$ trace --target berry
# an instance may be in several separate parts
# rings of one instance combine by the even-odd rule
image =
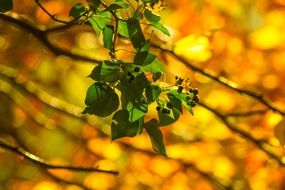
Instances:
[[[183,83],[184,79],[180,78],[179,78],[176,83],[177,85],[181,85]]]
[[[127,75],[130,76],[133,74],[130,72],[128,72]]]
[[[165,108],[164,108],[161,110],[163,111],[161,112],[166,114],[169,110]]]
[[[193,89],[193,94],[196,95],[198,94],[198,89],[196,88]]]
[[[160,105],[159,107],[158,105],[156,108],[157,111],[160,111],[161,109]]]
[[[170,110],[167,110],[166,114],[170,114]]]
[[[193,99],[195,102],[199,102],[199,97],[198,96],[194,96]]]
[[[131,75],[128,81],[131,82],[135,79],[134,75]]]
[[[178,80],[178,76],[175,76],[175,79]]]
[[[135,72],[139,72],[140,70],[140,68],[139,67],[135,67],[134,70]]]
[[[167,102],[167,106],[170,110],[173,106],[170,102]]]
[[[186,101],[189,101],[190,99],[190,97],[188,95],[186,98]]]
[[[196,105],[196,103],[195,102],[191,102],[190,106],[191,104],[191,107],[195,107]]]
[[[177,91],[180,93],[182,92],[183,88],[182,86],[179,86]]]

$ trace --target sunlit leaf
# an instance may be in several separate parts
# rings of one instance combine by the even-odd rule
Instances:
[[[89,76],[90,77],[94,80],[96,81],[109,82],[113,82],[117,81],[122,77],[122,73],[121,69],[119,65],[109,61],[102,61],[94,68]]]
[[[89,23],[91,24],[97,35],[99,35],[106,26],[106,25],[110,23],[111,17],[111,13],[107,12],[96,12],[96,14],[91,16],[92,17],[88,18]]]
[[[151,11],[152,10],[146,9],[145,8],[144,14],[145,18],[149,21],[151,22],[155,22],[155,23],[160,21],[161,17],[160,19],[160,16],[159,16]]]
[[[111,49],[113,45],[113,35],[114,31],[113,26],[109,25],[111,26],[107,25],[103,30],[103,37],[104,47],[108,48],[106,49]]]
[[[119,100],[118,96],[115,92],[110,86],[105,83],[96,82],[88,88],[86,97],[85,102],[87,106],[87,108],[82,112],[96,115],[101,117],[105,117],[111,114],[118,109],[119,104]]]
[[[142,125],[140,121],[132,122],[129,121],[129,112],[126,110],[120,110],[116,112],[113,117],[113,121],[111,125],[111,132],[112,140],[113,140],[124,137],[132,137],[141,132],[141,125]]]
[[[145,123],[144,127],[146,130],[150,138],[152,143],[153,149],[155,151],[163,156],[167,157],[167,156],[164,143],[163,140],[163,136],[160,130],[159,125],[157,120],[153,119]]]
[[[158,98],[161,93],[161,91],[162,91],[160,87],[156,85],[151,85],[147,87],[145,91],[146,95],[146,96],[148,103],[152,103],[153,102]]]
[[[150,64],[155,60],[156,56],[153,54],[147,51],[143,51],[139,52],[135,55],[134,60],[134,64],[142,66],[145,66]]]
[[[85,8],[81,3],[78,3],[72,7],[69,13],[69,16],[71,16],[75,18],[77,18],[81,16],[85,13],[86,9]]]
[[[144,35],[141,28],[139,21],[140,20],[134,19],[129,19],[127,22],[128,27],[128,31],[130,38],[131,36],[131,41],[133,45],[134,48],[139,49],[144,45],[145,41]]]
[[[129,35],[127,23],[128,22],[120,20],[118,23],[118,33],[124,37],[129,38]]]
[[[143,117],[146,113],[148,109],[148,105],[146,101],[142,100],[144,101],[139,102],[133,101],[134,102],[130,101],[127,105],[127,109],[129,112],[129,121],[132,122],[133,122]]]
[[[156,28],[162,32],[163,33],[169,36],[170,36],[170,34],[167,28],[162,24],[158,22],[154,22],[150,24],[152,25],[150,26],[152,26]]]

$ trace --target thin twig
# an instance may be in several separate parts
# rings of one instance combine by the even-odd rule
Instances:
[[[266,154],[271,158],[276,161],[279,165],[284,167],[285,165],[279,157],[268,150],[263,146],[269,144],[261,140],[258,140],[253,137],[247,132],[243,130],[238,128],[234,125],[232,124],[228,121],[226,116],[220,113],[216,110],[203,103],[199,102],[199,105],[210,111],[216,115],[231,131],[236,133],[240,135],[242,137],[248,140],[255,145]]]
[[[261,94],[244,89],[238,87],[234,84],[228,80],[222,77],[217,76],[198,67],[193,64],[181,56],[178,55],[172,50],[167,49],[155,44],[151,44],[152,46],[153,47],[162,51],[168,53],[174,57],[182,63],[188,68],[194,71],[195,72],[199,73],[204,76],[215,81],[224,86],[233,90],[237,92],[251,97],[255,99],[261,103],[265,106],[273,111],[278,113],[284,116],[285,114],[285,112],[280,110],[280,109],[271,104],[268,100],[261,95]]]
[[[230,113],[223,115],[226,117],[246,117],[254,115],[259,115],[264,114],[269,110],[265,110],[265,109],[263,110],[257,110],[245,112],[240,112]]]
[[[36,3],[41,9],[42,10],[49,16],[50,16],[51,19],[57,22],[65,24],[69,24],[72,23],[67,21],[61,20],[56,18],[56,15],[52,15],[39,1],[40,0],[35,0]]]
[[[27,88],[26,87],[27,85],[17,83],[16,79],[11,79],[13,78],[13,74],[6,76],[6,79],[7,77],[9,84],[10,82],[12,87],[13,86],[15,90],[19,90],[20,89],[26,93],[26,96],[29,95],[36,98],[43,103],[49,107],[55,109],[55,110],[68,115],[72,117],[80,120],[93,126],[95,125],[89,121],[87,117],[71,112],[69,110],[79,109],[79,108],[75,106],[69,107],[71,106],[70,104],[65,102],[65,106],[62,105],[63,101],[59,104],[54,100],[57,98],[53,97],[53,103],[52,105],[48,100],[43,101],[40,97],[41,95],[37,94],[42,91],[35,86],[34,87],[30,89],[34,89],[35,90],[31,91]],[[228,189],[232,189],[230,185],[225,185],[213,176],[212,175],[202,171],[192,164],[179,159],[171,158],[168,159],[174,160],[179,162],[186,168],[190,168],[192,169],[208,180],[209,180],[215,184],[220,188],[228,190]],[[151,155],[155,156],[156,155],[154,152],[137,148],[125,142],[120,142],[120,143],[124,148],[138,152],[142,152]],[[5,77],[6,72],[3,72],[3,69],[0,68],[0,75]],[[106,136],[107,135],[100,130],[98,130],[98,134]],[[47,98],[51,97],[53,96],[47,96],[47,92],[44,97]],[[65,108],[70,107],[70,109]]]
[[[21,20],[0,13],[0,18],[6,21],[10,22],[19,26],[27,31],[32,34],[40,41],[54,54],[58,56],[59,55],[64,55],[74,59],[77,60],[85,61],[94,63],[98,63],[101,61],[99,60],[85,56],[79,54],[73,53],[71,51],[63,49],[60,48],[51,43],[48,38],[48,33],[46,33],[46,31],[41,30]]]
[[[118,175],[119,174],[117,171],[107,170],[103,170],[92,167],[82,167],[76,166],[62,165],[58,165],[50,163],[42,158],[39,157],[27,151],[20,147],[15,146],[8,144],[5,140],[1,139],[0,140],[0,146],[17,154],[22,156],[27,159],[33,162],[34,163],[38,164],[42,167],[48,169],[65,169],[73,171],[82,172],[97,172],[110,174],[114,175]]]

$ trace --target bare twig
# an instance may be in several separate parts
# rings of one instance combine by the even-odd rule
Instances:
[[[67,56],[76,60],[86,61],[88,62],[97,63],[101,61],[93,58],[89,58],[89,57],[74,53],[68,50],[62,49],[56,46],[49,41],[47,32],[39,29],[21,20],[0,13],[0,18],[11,23],[15,24],[20,27],[24,29],[35,36],[38,40],[42,42],[52,53],[58,56],[59,55],[63,55]]]
[[[242,137],[246,139],[255,145],[266,154],[271,158],[277,162],[280,166],[285,166],[285,165],[279,157],[268,150],[263,146],[269,144],[267,143],[262,140],[258,140],[253,137],[247,132],[243,130],[238,128],[234,125],[232,124],[228,121],[226,116],[220,113],[216,110],[203,103],[200,102],[199,105],[210,111],[216,115],[231,131],[236,133],[240,135]]]
[[[39,0],[35,0],[36,3],[41,9],[42,10],[49,16],[50,16],[51,19],[57,22],[65,24],[69,24],[73,22],[73,21],[68,22],[70,21],[64,21],[56,18],[56,15],[52,15],[40,2]]]
[[[264,110],[266,109],[262,110],[257,110],[245,112],[240,112],[230,113],[223,115],[226,117],[246,117],[250,116],[257,115],[265,114],[268,110]]]
[[[222,77],[217,76],[198,67],[193,64],[181,56],[178,55],[172,50],[167,49],[155,44],[152,44],[152,48],[153,47],[162,51],[168,53],[174,57],[182,63],[188,68],[194,71],[195,72],[199,73],[204,76],[220,84],[237,92],[251,97],[263,104],[265,106],[273,111],[278,113],[284,116],[285,114],[285,112],[276,107],[260,94],[255,92],[254,92],[244,89],[238,87],[234,84],[228,80]]]
[[[49,107],[55,109],[55,110],[68,115],[74,118],[80,119],[84,122],[94,126],[94,123],[90,122],[87,117],[80,115],[79,115],[74,112],[68,110],[72,110],[77,109],[77,110],[81,109],[73,105],[71,106],[70,104],[60,100],[61,102],[60,104],[55,102],[56,97],[48,96],[46,92],[45,98],[53,98],[53,104],[49,103],[52,101],[47,100],[43,101],[40,97],[41,90],[36,86],[33,86],[33,91],[31,91],[26,87],[31,85],[20,84],[14,79],[13,78],[13,74],[9,74],[11,75],[5,77],[8,79],[8,83],[12,83],[11,84],[14,88],[14,89],[23,91],[27,95],[34,97]],[[186,168],[190,168],[201,175],[202,176],[206,179],[212,182],[220,188],[218,189],[224,189],[228,190],[232,189],[231,185],[225,185],[213,176],[212,175],[202,171],[199,169],[194,165],[190,163],[188,163],[180,159],[168,158],[179,162]],[[133,150],[133,151],[146,153],[146,154],[155,156],[156,155],[154,152],[147,150],[140,149],[129,144],[125,142],[120,142],[120,144],[124,147],[129,150]],[[0,76],[4,77],[7,72],[3,72],[3,68],[0,67]],[[106,134],[100,130],[98,130],[98,134],[106,136]],[[65,104],[64,106],[61,104]],[[69,109],[66,107],[70,107]],[[29,83],[31,82],[30,80]]]
[[[0,146],[17,154],[20,155],[36,164],[38,164],[42,167],[48,169],[65,169],[73,171],[82,172],[97,172],[115,175],[116,175],[120,174],[116,171],[107,170],[103,170],[92,167],[83,167],[64,165],[58,165],[50,163],[47,161],[27,151],[20,147],[15,146],[8,144],[5,140],[1,139],[0,140]]]

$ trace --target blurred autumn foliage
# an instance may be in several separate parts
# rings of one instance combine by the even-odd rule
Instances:
[[[0,137],[13,146],[22,147],[27,151],[54,164],[84,167],[95,167],[99,169],[119,171],[119,176],[104,173],[50,168],[30,161],[23,155],[14,154],[17,150],[8,151],[5,146],[0,149],[0,190],[58,190],[103,189],[138,190],[154,189],[169,190],[210,190],[214,189],[255,190],[285,190],[285,124],[284,120],[285,100],[285,34],[285,0],[211,0],[165,0],[163,4],[165,9],[159,13],[171,34],[170,38],[156,31],[153,33],[156,44],[154,48],[166,71],[165,82],[173,85],[176,75],[185,78],[189,78],[192,84],[199,89],[201,104],[196,107],[194,116],[185,112],[177,122],[168,127],[162,127],[169,159],[153,153],[148,136],[144,133],[133,138],[124,138],[111,143],[109,138],[111,117],[103,118],[81,115],[87,88],[93,82],[87,77],[94,66],[92,59],[109,59],[108,51],[102,47],[102,36],[96,36],[91,27],[85,24],[66,27],[59,30],[39,34],[14,20],[18,20],[43,31],[62,25],[51,18],[32,0],[14,0],[14,10],[0,16]],[[78,2],[86,3],[85,1],[65,0],[44,0],[40,3],[56,18],[62,20],[70,20],[68,14],[71,7]],[[129,56],[125,51],[119,51],[118,55],[126,60]],[[124,48],[124,39],[117,46]],[[155,113],[154,109],[148,112],[149,117]],[[81,56],[88,57],[91,61],[83,60]]]

